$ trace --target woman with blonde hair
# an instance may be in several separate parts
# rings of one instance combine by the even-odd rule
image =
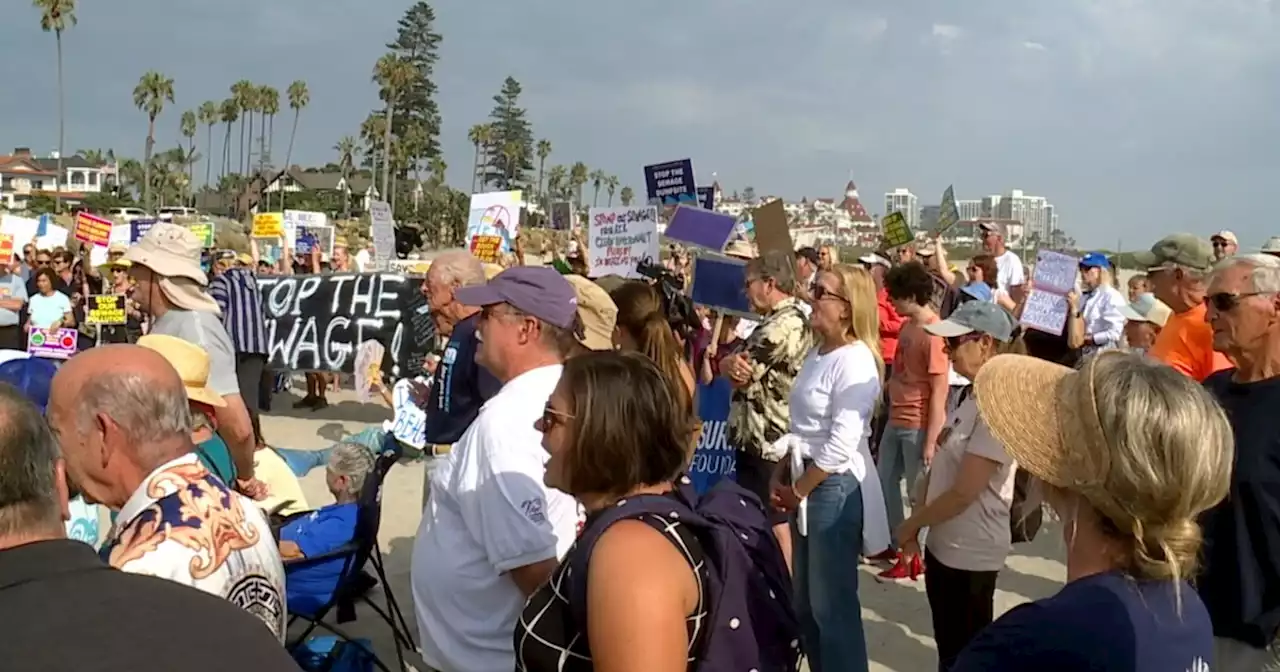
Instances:
[[[614,330],[614,345],[622,350],[639,352],[651,358],[678,389],[677,398],[681,404],[691,409],[695,382],[693,369],[683,356],[682,349],[667,319],[661,295],[657,289],[642,281],[628,281],[613,290],[610,295],[617,307],[616,326]]]
[[[1121,344],[1126,320],[1123,310],[1128,303],[1118,289],[1113,286],[1110,263],[1104,254],[1094,252],[1083,255],[1079,265],[1081,284],[1083,291],[1078,310],[1071,318],[1078,321],[1081,326],[1076,331],[1084,337],[1080,345],[1086,355],[1103,349],[1118,348]]]
[[[880,355],[878,309],[874,279],[865,268],[837,265],[818,273],[814,283],[811,324],[819,343],[807,354],[790,394],[790,433],[782,438],[790,443],[791,460],[781,460],[770,485],[775,506],[790,513],[796,608],[810,668],[815,672],[868,670],[868,659],[858,594],[858,573],[852,566],[860,554],[870,555],[885,551],[889,544],[888,523],[878,477],[869,449],[870,422],[880,397],[884,365]]]
[[[973,382],[979,410],[992,433],[1016,461],[1044,485],[1046,503],[1061,517],[1067,549],[1067,583],[1057,595],[1012,609],[977,636],[961,654],[951,670],[967,672],[1013,670],[1091,670],[1097,672],[1208,672],[1213,654],[1213,631],[1205,606],[1186,580],[1194,575],[1202,539],[1197,517],[1226,497],[1233,459],[1231,428],[1223,411],[1199,384],[1164,365],[1124,351],[1108,351],[1087,359],[1079,371],[1021,355],[1002,355],[986,363]]]

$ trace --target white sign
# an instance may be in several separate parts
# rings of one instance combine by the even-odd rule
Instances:
[[[636,267],[639,262],[657,263],[659,259],[659,235],[657,229],[657,207],[645,205],[608,208],[591,208],[589,222],[589,277],[595,278],[610,275],[632,278],[640,277]]]
[[[1066,295],[1075,290],[1079,260],[1073,256],[1041,249],[1037,254],[1037,260],[1033,275],[1033,289],[1024,306],[1020,322],[1025,326],[1056,335],[1062,335],[1068,316],[1069,308]]]
[[[295,249],[298,227],[328,227],[327,217],[324,213],[294,210],[284,210],[282,222],[285,236],[286,246]]]
[[[1037,260],[1034,270],[1033,279],[1035,288],[1056,294],[1065,295],[1076,288],[1076,278],[1079,261],[1076,257],[1054,251],[1042,250],[1037,253]]]
[[[379,201],[372,201],[370,206],[371,226],[371,236],[374,247],[374,258],[377,263],[376,268],[385,270],[387,262],[396,257],[395,249],[394,226],[391,209],[387,202]]]

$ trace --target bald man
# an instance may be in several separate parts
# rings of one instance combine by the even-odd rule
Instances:
[[[265,516],[249,499],[233,491],[198,462],[192,442],[188,401],[182,381],[172,366],[157,352],[135,345],[105,345],[81,353],[64,364],[52,381],[47,416],[66,460],[68,478],[89,500],[105,505],[119,514],[102,552],[112,566],[125,571],[159,576],[223,597],[261,619],[282,642],[285,632],[284,569]]]

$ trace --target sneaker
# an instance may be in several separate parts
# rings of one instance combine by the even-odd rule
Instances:
[[[306,396],[293,404],[293,409],[313,408],[319,399],[318,397],[310,396]]]
[[[898,558],[894,565],[876,575],[877,581],[886,583],[906,581],[916,581],[920,575],[924,573],[923,561],[919,556],[903,557]]]
[[[892,548],[888,548],[881,552],[864,558],[864,562],[867,564],[890,563],[896,563],[899,558],[899,554],[897,550]]]

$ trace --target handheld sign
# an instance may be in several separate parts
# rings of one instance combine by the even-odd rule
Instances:
[[[1022,325],[1055,335],[1062,335],[1069,311],[1066,295],[1074,290],[1079,261],[1076,257],[1048,250],[1042,250],[1037,253],[1037,259],[1033,279],[1033,288],[1024,305],[1020,321]]]
[[[92,295],[88,297],[87,309],[85,315],[85,324],[92,326],[112,326],[125,325],[127,321],[126,299],[124,295],[110,294],[112,295]]]
[[[215,224],[212,222],[201,222],[188,225],[188,228],[200,239],[203,248],[213,248],[215,244]]]
[[[677,210],[663,233],[666,238],[717,252],[722,251],[732,237],[736,224],[735,217],[690,206],[680,206]]]
[[[14,254],[14,243],[13,236],[8,234],[0,234],[0,265],[8,265],[13,262]]]
[[[662,206],[675,205],[698,205],[698,198],[691,160],[684,159],[665,163],[645,166],[644,170],[649,204]]]
[[[746,262],[733,258],[698,255],[694,259],[691,298],[694,303],[718,310],[724,313],[752,319],[759,319],[752,311],[745,292],[746,276]]]
[[[794,250],[783,202],[779,198],[755,209],[752,219],[754,230],[754,239],[760,252],[775,250],[790,252]]]
[[[638,277],[637,263],[652,263],[659,259],[659,249],[657,227],[657,208],[653,206],[623,206],[614,208],[591,208],[589,230],[589,277],[595,278],[612,275],[631,278]]]
[[[69,359],[76,351],[78,340],[77,330],[70,328],[62,328],[55,330],[47,330],[32,327],[28,332],[27,351],[31,356],[49,359]]]
[[[390,205],[383,201],[373,201],[370,208],[371,224],[371,237],[374,247],[374,260],[385,264],[396,257],[394,231],[394,223]]]
[[[715,204],[715,194],[714,187],[697,187],[697,194],[700,206],[704,209],[709,210],[714,210]]]
[[[551,203],[550,214],[550,228],[554,230],[570,230],[575,222],[573,203],[565,201],[560,201]]]
[[[958,205],[955,198],[953,184],[945,190],[941,200],[940,209],[935,234],[939,236],[948,230],[959,221]]]
[[[113,224],[111,220],[96,216],[86,212],[82,212],[76,215],[74,234],[76,240],[92,245],[105,247],[109,245]]]
[[[152,218],[138,219],[133,220],[129,223],[130,233],[130,243],[136,243],[141,240],[152,227],[156,224],[157,220]]]
[[[380,379],[380,371],[385,352],[384,346],[374,339],[361,343],[357,351],[355,366],[356,386],[359,397],[362,403],[369,403],[373,401],[372,384]]]
[[[688,472],[693,486],[698,493],[704,493],[722,478],[733,478],[736,472],[736,455],[734,447],[728,441],[727,423],[732,393],[730,380],[717,376],[710,384],[698,384],[696,391],[697,409],[702,428]]]
[[[518,191],[473,194],[470,203],[470,210],[467,227],[467,246],[474,256],[487,263],[498,263],[502,254],[510,252],[520,225],[520,213],[523,205],[522,192]]]
[[[914,236],[909,227],[905,218],[901,212],[896,211],[884,217],[881,222],[882,232],[882,246],[887,249],[909,244],[914,241]]]
[[[278,212],[269,212],[267,213],[259,213],[254,216],[252,228],[252,237],[257,238],[281,238],[285,236],[283,214]]]

